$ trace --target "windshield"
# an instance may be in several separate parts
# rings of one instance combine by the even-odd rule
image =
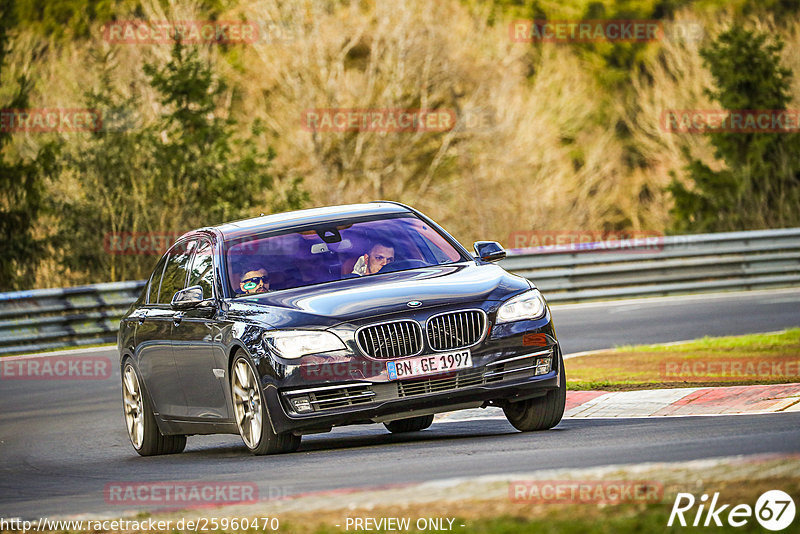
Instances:
[[[413,216],[393,217],[354,222],[324,224],[304,228],[300,231],[274,232],[249,236],[226,242],[226,259],[232,294],[238,296],[285,289],[414,268],[447,264],[463,260],[461,253],[430,225]]]

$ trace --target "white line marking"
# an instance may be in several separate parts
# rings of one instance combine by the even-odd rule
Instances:
[[[102,352],[111,350],[117,353],[116,349],[117,345],[113,344],[103,346],[87,348],[79,348],[47,352],[7,356],[0,357],[0,361],[10,361],[24,359],[29,359],[53,356],[76,356],[87,353]]]
[[[650,419],[700,417],[719,417],[732,416],[755,415],[777,415],[789,412],[800,411],[800,404],[792,406],[792,409],[775,412],[776,411],[765,411],[721,413],[687,414],[655,415],[632,415],[610,416],[597,416],[593,415],[583,416],[571,416],[565,415],[562,420],[612,420],[616,421],[630,419]],[[476,415],[461,419],[455,419],[443,418],[434,420],[434,424],[441,423],[455,423],[492,420],[506,420],[505,416],[500,416],[487,414],[483,416]]]
[[[632,298],[617,300],[597,301],[580,303],[562,304],[555,303],[550,305],[550,308],[555,310],[566,309],[574,309],[598,307],[623,306],[634,304],[643,304],[648,305],[660,303],[671,303],[671,301],[705,300],[731,298],[739,298],[743,296],[754,296],[776,294],[800,294],[800,288],[788,288],[760,290],[694,294],[650,297]]]

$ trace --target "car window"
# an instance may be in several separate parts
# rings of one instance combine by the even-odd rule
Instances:
[[[459,252],[450,245],[444,237],[437,232],[429,225],[423,221],[418,219],[410,219],[409,224],[415,229],[410,235],[419,243],[421,248],[425,250],[434,257],[437,263],[445,263],[458,261],[461,258]]]
[[[158,294],[165,265],[167,256],[165,254],[158,263],[151,276],[149,282],[147,301],[148,304],[158,302]]]
[[[203,288],[203,299],[213,298],[213,251],[211,243],[206,240],[202,240],[196,248],[189,272],[189,280],[187,287],[198,285]]]
[[[235,296],[287,289],[367,275],[452,263],[463,260],[461,253],[435,229],[417,217],[392,215],[331,222],[289,230],[243,236],[225,242],[225,258],[232,292]],[[375,268],[368,258],[370,252],[384,266]]]
[[[187,277],[187,265],[190,258],[193,246],[197,241],[185,241],[177,244],[171,249],[167,260],[162,280],[159,294],[158,303],[163,304],[169,304],[174,294],[178,291],[184,288]]]

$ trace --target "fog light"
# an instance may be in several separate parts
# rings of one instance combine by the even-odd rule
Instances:
[[[291,403],[294,409],[297,413],[301,413],[313,411],[313,408],[308,397],[306,396],[299,396],[291,399]]]
[[[536,361],[535,376],[546,374],[550,371],[551,365],[551,358],[538,358]]]

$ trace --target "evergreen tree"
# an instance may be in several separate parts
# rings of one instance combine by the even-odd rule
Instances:
[[[121,254],[109,245],[109,236],[149,234],[160,239],[200,226],[208,226],[261,213],[300,208],[309,198],[298,179],[287,186],[276,184],[268,169],[275,155],[272,149],[262,149],[257,145],[258,125],[249,131],[239,133],[237,121],[221,116],[218,105],[226,87],[214,72],[213,65],[200,57],[198,49],[180,44],[175,45],[170,59],[163,65],[146,64],[142,67],[159,98],[159,115],[149,124],[137,111],[143,104],[135,94],[126,96],[114,87],[113,78],[117,67],[113,52],[98,58],[101,75],[97,86],[85,94],[85,106],[102,111],[103,126],[63,158],[64,166],[81,183],[81,194],[58,205],[61,225],[58,241],[61,247],[59,263],[65,268],[84,273],[94,280],[111,281],[141,278],[148,275],[155,261],[155,256],[138,254],[138,249]]]
[[[262,132],[258,124],[245,136],[237,135],[236,121],[221,117],[216,112],[216,101],[226,89],[224,82],[215,77],[210,64],[202,59],[196,49],[175,43],[170,61],[160,69],[153,65],[144,65],[145,73],[149,76],[151,85],[159,92],[164,112],[158,125],[157,146],[153,171],[157,176],[156,183],[174,214],[184,212],[193,225],[218,223],[245,215],[254,210],[271,211],[272,206],[264,206],[266,192],[273,188],[273,178],[269,172],[270,161],[275,157],[274,150],[261,151],[254,140]],[[297,204],[280,207],[297,208],[302,201],[302,193]],[[299,183],[295,182],[292,187],[297,190]],[[293,192],[288,198],[297,198]]]
[[[672,211],[672,229],[677,232],[708,232],[791,226],[800,222],[800,135],[792,133],[750,133],[714,132],[708,134],[716,156],[725,162],[726,168],[716,172],[701,161],[691,160],[686,168],[693,183],[690,189],[674,178],[669,188],[675,201]],[[785,110],[790,99],[789,92],[791,71],[780,66],[781,41],[769,43],[766,36],[735,25],[702,50],[701,54],[715,81],[717,89],[708,94],[726,110]]]
[[[4,114],[0,129],[0,241],[2,245],[0,256],[0,289],[5,291],[33,286],[36,267],[46,252],[46,241],[36,235],[36,224],[44,206],[42,180],[48,174],[54,172],[55,148],[53,144],[44,145],[33,158],[25,159],[11,154],[10,146],[13,130],[13,120],[8,110],[29,109],[30,80],[24,75],[16,79],[16,91],[9,102],[0,102],[0,113]],[[12,1],[4,1],[0,6],[0,78],[5,60],[10,30],[14,25],[14,6]]]

